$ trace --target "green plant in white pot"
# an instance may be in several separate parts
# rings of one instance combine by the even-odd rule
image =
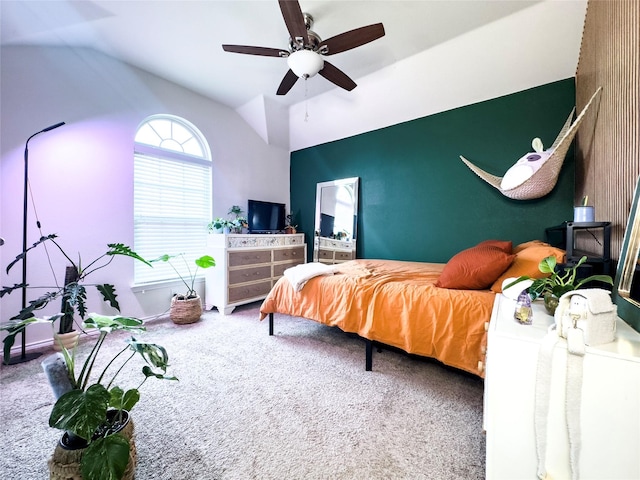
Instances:
[[[231,227],[231,221],[218,216],[217,218],[212,221],[208,224],[208,228],[209,232],[224,233],[226,228],[228,234]]]
[[[186,287],[185,293],[174,295],[171,301],[170,312],[170,319],[177,324],[187,324],[197,322],[202,314],[202,303],[200,297],[195,289],[195,283],[199,268],[205,269],[215,266],[215,260],[209,255],[204,255],[194,260],[195,268],[193,269],[183,253],[176,255],[170,255],[166,254],[150,261],[153,262],[167,262],[174,271],[176,275]],[[180,271],[173,262],[179,258],[185,270]]]

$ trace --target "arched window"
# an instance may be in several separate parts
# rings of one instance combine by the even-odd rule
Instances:
[[[134,147],[134,250],[144,258],[153,259],[165,254],[174,255],[184,253],[189,268],[195,268],[193,260],[205,254],[206,228],[211,216],[211,155],[207,142],[195,126],[181,118],[168,115],[154,115],[144,120],[137,129]],[[177,279],[176,274],[169,264],[162,262],[154,263],[153,269],[139,262],[135,262],[134,278],[137,285]],[[179,261],[173,264],[186,272],[187,266]]]

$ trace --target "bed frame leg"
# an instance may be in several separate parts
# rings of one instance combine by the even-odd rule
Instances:
[[[365,339],[365,341],[366,349],[365,347],[366,353],[365,370],[367,371],[371,371],[372,369],[372,359],[373,343],[370,339]]]
[[[273,336],[274,319],[274,315],[273,313],[269,313],[269,335],[272,336]]]

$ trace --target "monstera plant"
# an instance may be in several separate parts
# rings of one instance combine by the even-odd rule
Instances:
[[[125,331],[135,335],[145,331],[142,320],[132,317],[99,315],[90,312],[81,326],[88,331],[97,330],[97,335],[90,336],[94,342],[83,362],[76,361],[76,347],[70,350],[63,347],[60,354],[64,358],[56,370],[46,368],[47,360],[42,362],[54,392],[59,395],[49,416],[49,426],[65,431],[49,464],[53,478],[62,478],[54,475],[56,468],[68,475],[76,468],[80,469],[68,478],[81,478],[93,480],[121,480],[127,471],[132,472],[135,468],[133,428],[130,412],[140,399],[140,387],[150,378],[173,380],[178,378],[166,374],[169,358],[165,348],[157,344],[142,342],[132,336],[110,359],[97,361],[108,335],[116,331]],[[135,380],[136,387],[125,390],[116,383],[116,378],[122,374],[137,355],[143,359],[141,380]],[[34,317],[19,322],[24,326],[34,323],[52,323],[49,317],[38,318]],[[99,364],[104,366],[97,373],[93,370]]]
[[[108,336],[116,330],[138,335],[146,330],[141,319],[125,316],[110,316],[87,312],[87,297],[90,290],[95,289],[110,306],[120,311],[115,286],[108,283],[88,283],[88,276],[108,266],[116,256],[125,256],[152,265],[127,246],[119,243],[108,244],[105,252],[86,264],[79,253],[76,260],[66,253],[53,234],[41,238],[9,264],[7,272],[31,250],[47,243],[52,244],[65,258],[69,264],[64,285],[59,287],[45,287],[46,293],[33,300],[0,329],[7,332],[4,342],[4,357],[7,362],[16,336],[33,323],[49,323],[54,331],[57,321],[75,323],[74,313],[84,320],[80,326],[94,345],[86,347],[89,353],[81,364],[76,359],[77,344],[69,346],[59,343],[61,361],[42,362],[57,399],[50,414],[49,426],[65,431],[49,465],[53,478],[62,478],[54,475],[52,469],[59,468],[72,478],[107,480],[119,480],[135,466],[135,451],[132,434],[133,424],[129,413],[140,398],[139,388],[150,378],[177,380],[166,374],[168,355],[162,346],[141,341],[132,336],[108,359],[98,359]],[[133,388],[123,389],[116,382],[128,368],[136,365],[132,360],[136,357],[142,358],[141,376]],[[61,300],[61,311],[50,316],[37,317],[36,313],[55,300]],[[32,286],[16,284],[0,290],[0,297]],[[68,473],[78,467],[78,472]]]
[[[63,249],[59,242],[56,233],[42,237],[24,252],[18,255],[6,268],[7,274],[15,264],[23,260],[29,251],[50,244],[64,257],[68,264],[65,274],[65,281],[62,286],[18,284],[8,287],[3,287],[0,291],[0,298],[17,290],[25,289],[46,292],[33,299],[16,315],[11,318],[8,324],[2,327],[8,333],[4,340],[4,356],[5,362],[9,360],[10,350],[15,341],[15,337],[27,326],[20,321],[37,316],[35,312],[45,308],[51,301],[61,301],[60,312],[47,318],[52,322],[58,322],[58,330],[54,337],[55,346],[62,347],[62,334],[73,332],[77,314],[82,321],[86,318],[87,308],[88,292],[94,289],[98,292],[101,299],[119,312],[120,308],[117,297],[115,286],[109,283],[92,283],[88,281],[99,271],[109,266],[116,256],[126,256],[151,266],[151,264],[127,246],[121,243],[109,243],[105,252],[88,262],[84,262],[80,253],[75,259]],[[63,345],[68,348],[73,346],[73,342]]]

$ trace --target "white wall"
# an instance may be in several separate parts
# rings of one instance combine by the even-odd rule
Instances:
[[[547,0],[401,61],[392,66],[355,80],[358,85],[351,93],[338,88],[290,107],[289,114],[291,151],[336,140],[467,105],[509,94],[575,76],[578,60],[587,0]],[[310,117],[304,121],[307,109]],[[326,81],[320,77],[313,81]]]
[[[133,140],[137,126],[148,114],[167,113],[182,116],[197,126],[209,142],[213,158],[213,217],[225,215],[232,204],[245,205],[248,198],[289,203],[289,153],[287,149],[268,145],[232,110],[180,87],[91,50],[59,48],[3,47],[1,53],[1,104],[0,235],[7,241],[0,249],[1,285],[11,285],[21,281],[21,265],[16,265],[8,276],[3,269],[22,249],[22,211],[24,164],[24,144],[29,135],[63,120],[67,125],[34,137],[29,143],[29,176],[34,199],[44,234],[57,233],[68,252],[81,252],[85,261],[105,251],[107,243],[120,242],[133,246],[132,217],[132,162]],[[131,259],[117,258],[98,280],[116,284],[123,313],[147,318],[168,309],[170,294],[168,289],[135,293],[130,288],[133,282],[133,266]],[[41,250],[28,256],[28,282],[33,285],[53,285],[52,274]],[[5,322],[20,309],[20,294],[18,290],[0,301],[0,321]],[[38,325],[29,328],[27,343],[51,339],[50,330]],[[49,249],[58,281],[63,281],[65,264],[58,253]],[[31,245],[40,235],[35,226],[36,217],[30,204],[28,241]],[[100,304],[93,304],[89,310],[101,310]]]

